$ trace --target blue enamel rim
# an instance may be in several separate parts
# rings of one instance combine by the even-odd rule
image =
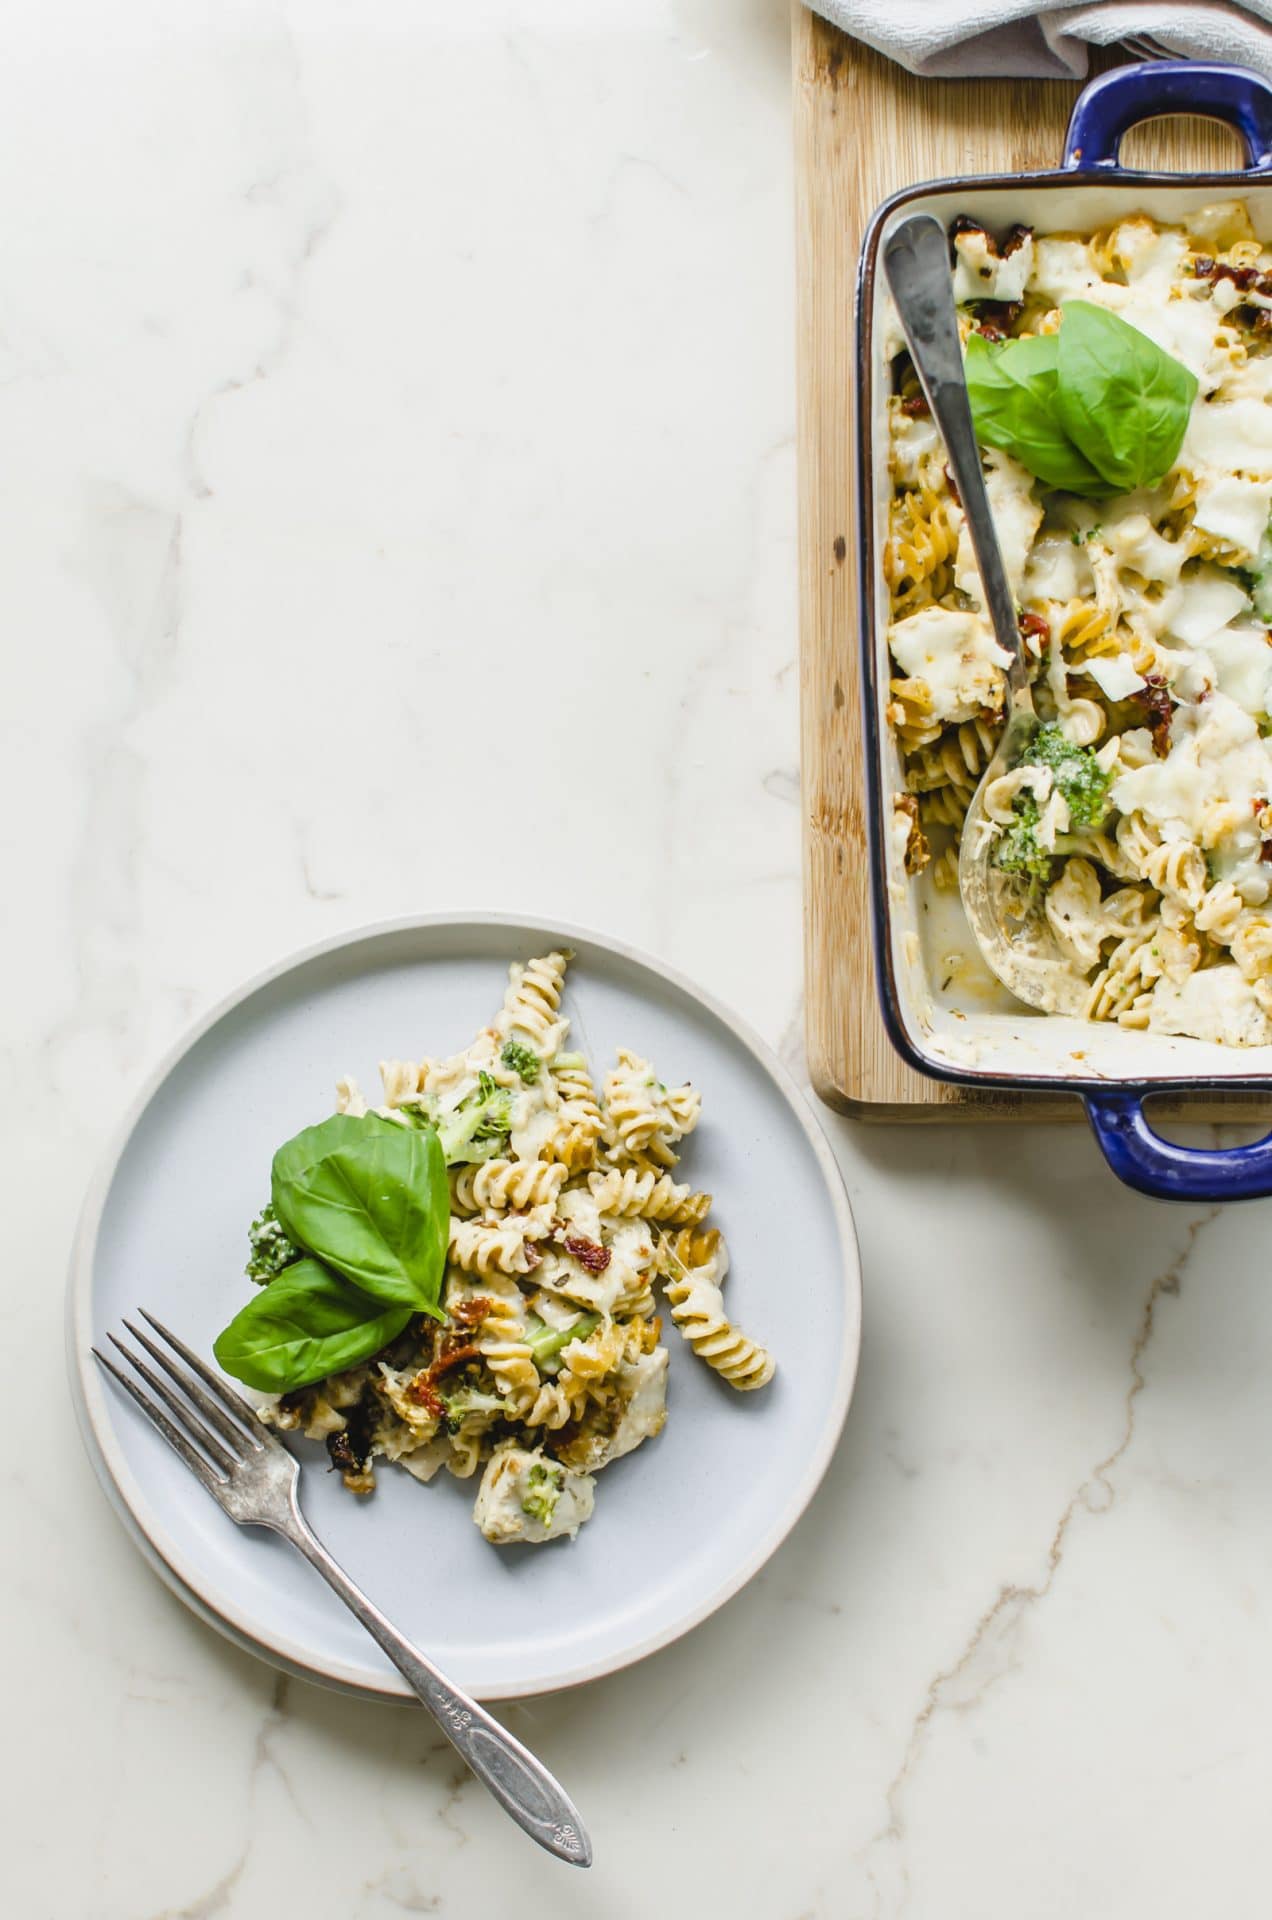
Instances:
[[[1108,71],[1083,90],[1072,112],[1060,168],[1012,175],[963,176],[918,183],[891,196],[875,211],[864,238],[856,285],[857,407],[856,491],[857,583],[861,682],[868,765],[866,818],[871,873],[873,950],[881,1011],[887,1035],[902,1058],[919,1073],[947,1083],[1001,1092],[1070,1092],[1083,1100],[1095,1137],[1112,1171],[1127,1185],[1156,1198],[1214,1202],[1272,1195],[1272,1133],[1251,1145],[1202,1151],[1174,1145],[1155,1134],[1144,1116],[1143,1100],[1163,1094],[1247,1092],[1272,1096],[1272,1077],[1181,1075],[1157,1080],[1011,1075],[938,1063],[915,1047],[904,1025],[888,933],[886,827],[873,590],[876,564],[873,517],[866,505],[874,499],[871,409],[873,293],[882,227],[898,208],[933,194],[1080,185],[1188,186],[1232,191],[1235,183],[1272,181],[1272,84],[1251,70],[1211,63],[1151,62]],[[1238,171],[1185,174],[1128,170],[1117,165],[1121,138],[1137,122],[1173,112],[1214,118],[1234,127],[1245,144],[1247,165]]]

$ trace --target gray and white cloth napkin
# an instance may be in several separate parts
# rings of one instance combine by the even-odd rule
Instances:
[[[1175,57],[1225,61],[1257,69],[1272,79],[1272,0],[808,0],[811,5],[837,25],[914,72],[931,77],[1007,76],[1067,78],[1086,75],[1089,47],[1149,39],[1157,52]]]

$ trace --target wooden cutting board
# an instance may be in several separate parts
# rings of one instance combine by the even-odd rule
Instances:
[[[797,221],[797,313],[801,678],[805,917],[806,1039],[812,1084],[827,1103],[858,1118],[880,1120],[1074,1118],[1082,1109],[1073,1096],[989,1095],[952,1087],[916,1074],[896,1055],[882,1026],[874,983],[864,799],[865,754],[858,695],[853,480],[854,418],[853,287],[861,236],[875,206],[900,186],[949,175],[1007,172],[1056,166],[1078,82],[921,80],[850,39],[793,0]],[[1132,166],[1223,169],[1241,163],[1235,135],[1206,121],[1161,121],[1130,134],[1123,157]],[[1160,1104],[1160,1110],[1195,1119],[1253,1119],[1272,1115],[1272,1103],[1237,1095]]]

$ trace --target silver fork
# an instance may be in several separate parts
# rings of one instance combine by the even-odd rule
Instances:
[[[282,1535],[314,1566],[396,1666],[469,1767],[523,1830],[549,1853],[575,1866],[588,1867],[592,1860],[591,1843],[576,1808],[559,1784],[534,1756],[474,1700],[452,1685],[382,1614],[314,1535],[301,1513],[298,1498],[299,1463],[261,1422],[254,1409],[176,1335],[143,1310],[140,1314],[170,1353],[125,1319],[124,1328],[165,1374],[166,1380],[111,1333],[108,1339],[139,1377],[144,1387],[94,1346],[94,1357],[127,1393],[209,1493],[236,1524],[262,1526]]]

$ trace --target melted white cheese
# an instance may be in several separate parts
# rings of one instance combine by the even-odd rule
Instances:
[[[1092,594],[1094,583],[1089,559],[1083,543],[1074,541],[1070,535],[1045,533],[1037,539],[1028,556],[1023,576],[1022,597],[1025,601],[1044,600],[1066,601]]]
[[[1272,478],[1272,406],[1263,398],[1247,397],[1209,402],[1200,397],[1194,404],[1177,461],[1178,466],[1199,471],[1207,468],[1230,472],[1235,471],[1262,479]]]
[[[1216,847],[1250,824],[1256,798],[1265,802],[1272,791],[1272,756],[1253,719],[1221,691],[1201,704],[1178,708],[1172,724],[1171,747],[1166,757],[1121,775],[1112,788],[1112,800],[1121,812],[1139,811],[1169,839],[1188,839],[1207,849]]]
[[[1035,236],[1033,290],[1056,306],[1073,297],[1091,297],[1100,287],[1100,278],[1092,264],[1086,244],[1081,241],[1049,236]]]
[[[1083,671],[1093,679],[1108,699],[1116,701],[1125,699],[1145,686],[1146,682],[1136,669],[1129,654],[1092,656],[1083,663]]]
[[[1232,547],[1240,558],[1249,559],[1256,553],[1268,524],[1269,502],[1272,497],[1272,480],[1257,481],[1245,480],[1233,474],[1205,474],[1198,481],[1194,511],[1194,524]]]
[[[1205,650],[1214,665],[1220,690],[1250,715],[1260,717],[1268,715],[1272,678],[1272,647],[1265,629],[1230,625],[1210,635],[1205,643]]]
[[[537,1543],[567,1535],[573,1537],[594,1511],[594,1482],[588,1475],[577,1473],[546,1460],[542,1454],[511,1446],[497,1450],[486,1466],[474,1505],[473,1517],[486,1539],[497,1545],[525,1542]],[[523,1500],[542,1496],[543,1488],[530,1482],[536,1467],[551,1474],[560,1487],[547,1521],[525,1510]]]
[[[628,1453],[648,1438],[656,1437],[666,1420],[666,1380],[669,1355],[666,1348],[658,1347],[652,1352],[622,1364],[618,1370],[619,1389],[625,1400],[622,1416],[605,1453],[605,1464]]]
[[[906,675],[924,680],[932,693],[934,717],[945,722],[959,722],[973,718],[984,709],[999,710],[1004,687],[1003,671],[1009,664],[1009,656],[997,645],[988,621],[976,614],[935,606],[922,610],[892,624],[888,635],[890,650]]]
[[[1149,1030],[1160,1034],[1187,1036],[1234,1046],[1260,1046],[1272,1043],[1272,1025],[1254,997],[1253,991],[1234,963],[1224,963],[1192,974],[1179,985],[1163,978],[1154,987],[1149,1014]]]
[[[1248,598],[1238,582],[1217,568],[1205,566],[1180,584],[1171,597],[1164,627],[1171,636],[1189,646],[1204,645],[1211,635],[1221,630],[1249,608]]]
[[[1043,507],[1034,496],[1034,479],[1022,465],[998,449],[986,453],[986,488],[1004,565],[1010,585],[1018,596],[1021,591],[1026,563],[1042,519]],[[984,600],[980,576],[967,527],[961,526],[955,566],[955,582],[960,591],[979,604]]]
[[[1004,258],[983,230],[974,229],[955,235],[953,287],[955,302],[995,301],[1011,303],[1021,299],[1033,266],[1034,244],[1032,234],[1025,236]]]
[[[891,443],[893,472],[896,479],[904,485],[915,486],[922,480],[924,468],[939,454],[943,460],[943,445],[937,427],[930,416],[911,416],[902,411],[899,405],[894,405],[891,412]]]

